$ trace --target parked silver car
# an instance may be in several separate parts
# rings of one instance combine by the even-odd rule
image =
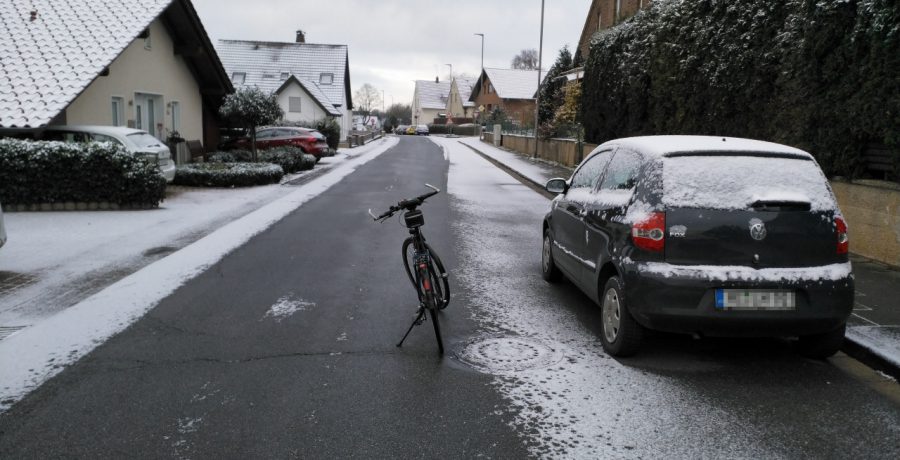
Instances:
[[[123,146],[128,152],[138,155],[146,155],[153,158],[158,164],[162,175],[166,178],[167,182],[171,183],[174,179],[176,166],[171,157],[171,153],[166,144],[150,134],[146,131],[124,127],[119,127],[95,125],[64,125],[47,127],[43,134],[42,140],[51,140],[71,142],[112,142]]]

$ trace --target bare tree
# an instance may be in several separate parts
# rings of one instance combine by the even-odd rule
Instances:
[[[357,111],[361,114],[366,117],[366,122],[368,122],[368,118],[375,109],[381,106],[381,92],[374,87],[370,83],[366,83],[354,94],[354,100]]]
[[[512,69],[529,70],[535,70],[538,66],[538,54],[536,49],[522,49],[520,53],[513,58],[511,65]]]

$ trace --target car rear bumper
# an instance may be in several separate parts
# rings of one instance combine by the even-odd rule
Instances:
[[[161,174],[165,177],[167,183],[171,183],[174,181],[176,170],[176,166],[174,161],[168,160],[168,163],[161,163],[159,166]]]
[[[845,323],[853,308],[854,296],[854,282],[849,262],[821,267],[758,270],[748,267],[729,267],[735,270],[712,267],[675,266],[667,264],[636,264],[626,270],[625,287],[629,308],[637,321],[650,329],[682,333],[696,333],[712,336],[737,336],[760,337],[808,335],[831,331]],[[789,290],[796,292],[796,306],[791,310],[727,310],[716,307],[716,291],[720,289],[740,289]]]

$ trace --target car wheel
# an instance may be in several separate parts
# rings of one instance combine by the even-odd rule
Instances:
[[[553,242],[548,229],[544,231],[544,235],[542,247],[542,276],[545,281],[551,282],[555,282],[559,280],[561,276],[561,274],[556,266],[552,256],[552,251],[551,251]]]
[[[800,336],[797,344],[799,353],[806,357],[816,359],[825,359],[835,354],[842,346],[846,330],[846,324],[842,324],[838,329],[824,333],[805,336]]]
[[[601,342],[604,350],[612,356],[621,357],[634,355],[638,351],[643,338],[643,327],[634,320],[628,309],[622,283],[620,277],[612,277],[607,281],[601,294]]]

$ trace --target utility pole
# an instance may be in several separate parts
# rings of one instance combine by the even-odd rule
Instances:
[[[544,8],[545,0],[541,0],[541,7],[540,37],[539,44],[539,59],[537,75],[537,90],[535,100],[535,120],[533,132],[535,145],[534,152],[534,158],[538,158],[539,146],[538,132],[539,118],[539,111],[538,109],[540,101],[541,77],[542,55],[543,30],[544,16]]]
[[[448,80],[452,82],[452,64],[446,64],[444,65],[449,66],[450,70],[450,76]]]
[[[484,55],[484,34],[482,33],[476,33],[472,35],[480,36],[481,38],[481,68],[483,71],[484,67],[483,59]]]

